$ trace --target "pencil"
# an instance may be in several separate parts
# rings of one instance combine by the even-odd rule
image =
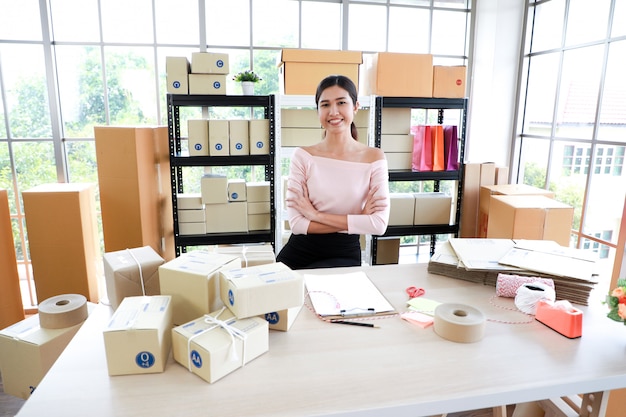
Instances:
[[[359,322],[348,321],[338,320],[334,320],[330,322],[333,323],[350,325],[366,327],[374,328],[378,328],[380,327],[373,325],[375,324]]]

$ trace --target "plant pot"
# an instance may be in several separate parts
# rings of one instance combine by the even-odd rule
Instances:
[[[244,81],[241,83],[242,87],[243,95],[254,95],[254,84],[256,83],[249,81]]]

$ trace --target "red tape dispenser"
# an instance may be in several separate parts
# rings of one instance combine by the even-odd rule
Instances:
[[[581,337],[582,335],[582,325],[583,315],[582,311],[572,307],[568,301],[562,300],[553,303],[545,300],[540,300],[537,304],[535,319],[540,322],[566,337],[571,339]]]

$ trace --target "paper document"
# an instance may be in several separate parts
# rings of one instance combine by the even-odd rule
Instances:
[[[313,307],[318,315],[326,317],[346,317],[383,315],[396,313],[394,309],[383,295],[364,272],[355,272],[345,274],[323,275],[304,274],[305,285]]]
[[[471,270],[502,270],[503,268],[499,261],[508,251],[514,247],[515,241],[508,239],[494,239],[472,238],[451,238],[449,241],[459,260],[466,269]]]

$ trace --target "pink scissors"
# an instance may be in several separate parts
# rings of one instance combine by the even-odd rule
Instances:
[[[415,298],[421,296],[425,294],[425,289],[421,288],[418,288],[414,286],[413,286],[406,288],[406,291],[410,298]]]

